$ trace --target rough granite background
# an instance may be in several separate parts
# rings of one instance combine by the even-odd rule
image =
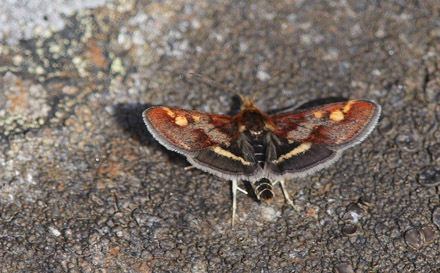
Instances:
[[[293,1],[212,1],[196,0],[166,1],[2,1],[0,7],[0,272],[377,272],[440,272],[440,127],[440,2],[436,0],[354,1]],[[274,204],[269,206],[243,194],[238,195],[238,219],[235,229],[231,230],[231,206],[230,183],[196,169],[184,169],[189,165],[185,158],[165,149],[148,134],[141,118],[142,111],[149,106],[159,104],[224,114],[238,105],[232,93],[206,84],[190,75],[190,71],[202,73],[248,96],[271,78],[270,84],[255,100],[262,110],[280,109],[318,99],[336,97],[374,100],[382,105],[383,112],[377,129],[361,144],[345,152],[337,164],[314,175],[288,182],[288,188],[300,209],[299,213],[286,205],[277,186]]]

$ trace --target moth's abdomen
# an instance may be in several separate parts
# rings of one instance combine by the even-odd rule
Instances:
[[[255,138],[251,140],[251,146],[252,146],[254,150],[254,154],[255,160],[260,166],[260,167],[264,169],[264,167],[266,159],[266,152],[265,145],[262,139],[260,138]]]
[[[265,178],[263,178],[253,183],[252,184],[253,189],[257,199],[265,202],[268,204],[270,204],[274,196],[272,184],[270,180]]]

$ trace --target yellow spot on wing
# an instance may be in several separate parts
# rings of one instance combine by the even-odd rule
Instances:
[[[180,126],[187,126],[188,124],[188,119],[187,121],[186,117],[182,116],[177,116],[175,119],[175,124],[179,125]]]
[[[228,151],[221,148],[221,147],[218,146],[214,148],[214,152],[218,154],[229,158],[234,160],[239,161],[244,165],[250,165],[251,163],[245,160],[241,157],[237,156],[234,154]]]
[[[283,155],[276,160],[273,161],[273,163],[277,164],[285,160],[297,155],[305,152],[311,148],[312,144],[312,143],[307,142],[301,144],[297,147],[292,150],[288,153]]]
[[[343,108],[343,113],[347,113],[349,110],[350,112],[350,110],[352,106],[355,102],[356,101],[348,101],[344,107]]]
[[[314,117],[319,119],[323,117],[324,113],[324,111],[316,111],[318,112],[314,112]]]
[[[191,116],[195,122],[200,122],[201,119],[200,116],[196,115],[191,115]]]
[[[339,110],[336,110],[332,112],[331,113],[329,117],[330,120],[337,122],[344,120],[344,113]]]
[[[162,107],[162,111],[163,109],[167,114],[169,116],[172,118],[174,118],[176,115],[170,108],[166,107]]]

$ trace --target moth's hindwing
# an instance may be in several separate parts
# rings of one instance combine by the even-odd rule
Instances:
[[[270,155],[271,159],[267,161],[267,169],[273,174],[273,178],[278,179],[287,178],[291,178],[299,176],[304,176],[312,173],[331,164],[339,158],[340,152],[332,150],[324,145],[307,142],[303,143],[299,142],[286,143],[276,145],[275,142],[269,143],[269,149],[275,150],[274,157]]]

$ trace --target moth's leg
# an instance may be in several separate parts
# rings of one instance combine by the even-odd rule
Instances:
[[[234,228],[234,224],[236,215],[236,197],[237,189],[239,189],[237,185],[238,181],[239,180],[233,179],[232,182],[232,216],[232,228]]]
[[[274,185],[275,184],[278,182],[279,182],[285,199],[296,211],[299,211],[299,209],[290,198],[286,188],[285,185],[285,181],[283,180],[278,180],[280,181],[275,181]]]
[[[246,190],[239,187],[237,187],[237,190],[247,195],[248,195],[248,192]]]

